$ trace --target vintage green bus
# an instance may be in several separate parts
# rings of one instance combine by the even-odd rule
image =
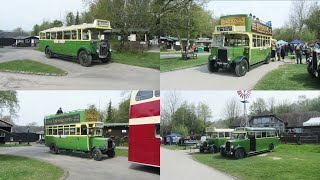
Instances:
[[[47,58],[51,58],[55,56],[59,57],[68,58],[78,61],[81,65],[87,67],[91,65],[93,60],[99,60],[103,63],[107,63],[111,61],[111,50],[110,45],[106,36],[111,33],[112,29],[109,21],[105,20],[96,20],[91,24],[86,24],[76,25],[65,27],[57,27],[46,30],[40,32],[39,48],[43,53],[44,51]]]
[[[273,151],[276,145],[280,144],[279,143],[278,131],[274,128],[265,128],[245,127],[241,127],[234,129],[236,130],[232,133],[232,137],[231,139],[226,141],[226,143],[222,146],[221,147],[221,155],[224,156],[232,156],[236,158],[236,159],[240,159],[245,157],[248,155],[252,155],[258,153],[270,151]]]
[[[230,139],[231,136],[234,129],[218,129],[214,127],[207,127],[206,130],[207,137],[205,141],[201,143],[199,148],[200,152],[201,153],[208,152],[212,153],[216,153],[219,152],[221,146],[224,145],[227,140]]]
[[[220,69],[229,69],[234,70],[237,76],[243,76],[251,69],[249,68],[262,63],[269,63],[271,54],[271,50],[272,28],[268,23],[264,23],[258,19],[253,17],[252,15],[239,14],[237,15],[222,16],[220,19],[220,25],[216,26],[213,34],[213,38],[211,52],[210,56],[208,58],[208,70],[211,72],[216,72]]]
[[[103,123],[99,121],[99,115],[96,111],[88,110],[76,110],[78,111],[69,112],[64,114],[60,114],[48,116],[44,118],[45,140],[45,145],[50,148],[50,152],[54,154],[59,154],[60,150],[79,151],[87,153],[96,160],[99,161],[103,158],[103,154],[105,154],[111,158],[115,156],[115,144],[113,140],[109,138],[102,137],[102,133]]]

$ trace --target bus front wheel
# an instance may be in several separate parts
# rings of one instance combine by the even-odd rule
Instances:
[[[271,144],[269,146],[269,150],[271,153],[274,149],[274,146],[275,145]]]
[[[219,71],[219,67],[216,61],[209,61],[208,64],[208,70],[211,72],[218,72]]]
[[[309,62],[307,66],[307,70],[311,77],[314,78],[316,77],[314,73],[313,67],[311,62]]]
[[[45,54],[47,58],[52,58],[53,57],[51,49],[48,47],[45,49]]]
[[[235,153],[235,157],[236,159],[240,159],[244,158],[245,154],[243,149],[240,148],[236,150]]]
[[[95,148],[92,152],[92,155],[94,159],[94,160],[99,161],[101,161],[102,157],[102,153],[101,150],[96,148],[96,150]]]
[[[236,63],[235,72],[238,77],[244,76],[248,71],[248,63],[245,59],[243,60],[237,64]]]
[[[107,63],[111,62],[111,53],[109,52],[106,58],[102,58],[100,59],[102,63]]]
[[[79,56],[79,61],[82,66],[89,67],[91,65],[92,61],[92,56],[85,51],[84,50],[80,52],[78,58]]]
[[[115,155],[115,151],[113,150],[109,151],[106,152],[108,153],[106,153],[109,158],[113,158]]]

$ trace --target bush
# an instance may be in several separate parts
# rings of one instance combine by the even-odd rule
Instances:
[[[160,47],[160,52],[167,52],[168,51],[163,45],[161,46]]]

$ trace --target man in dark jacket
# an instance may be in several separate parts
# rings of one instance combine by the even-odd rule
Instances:
[[[300,64],[302,64],[302,46],[300,43],[295,46],[295,51],[297,64],[299,64],[299,60],[300,60]]]
[[[59,114],[63,114],[62,108],[60,107],[57,112],[56,114],[58,115]]]

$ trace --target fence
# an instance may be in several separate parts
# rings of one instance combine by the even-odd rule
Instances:
[[[280,137],[280,141],[283,143],[288,144],[286,143],[303,144],[318,144],[319,142],[319,136],[317,135],[302,135],[296,134],[294,135],[281,135]]]

